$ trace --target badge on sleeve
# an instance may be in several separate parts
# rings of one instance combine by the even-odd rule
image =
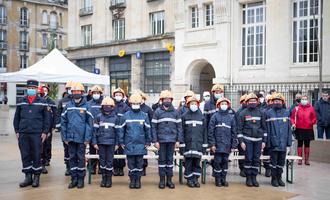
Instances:
[[[105,129],[108,129],[109,127],[109,125],[107,124],[105,124]]]
[[[283,118],[283,122],[286,122],[288,120],[285,118]]]
[[[84,112],[84,110],[82,109],[80,109],[80,113],[83,114]]]
[[[193,127],[196,127],[196,123],[193,123]]]

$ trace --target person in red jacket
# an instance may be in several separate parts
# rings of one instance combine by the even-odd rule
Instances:
[[[316,113],[314,109],[310,103],[309,104],[308,98],[306,95],[302,96],[301,102],[293,109],[291,116],[291,122],[293,129],[294,127],[296,139],[298,140],[298,149],[297,147],[298,156],[302,157],[302,152],[303,146],[304,144],[304,153],[305,165],[310,165],[309,161],[310,147],[310,141],[315,139],[314,138],[314,132],[313,127],[316,123]],[[298,160],[298,165],[302,165],[302,160]]]

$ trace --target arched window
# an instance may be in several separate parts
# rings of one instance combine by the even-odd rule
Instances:
[[[42,24],[48,24],[48,16],[47,11],[44,10],[42,13]]]
[[[52,29],[56,29],[57,27],[57,13],[55,12],[51,12],[50,15],[50,28]]]

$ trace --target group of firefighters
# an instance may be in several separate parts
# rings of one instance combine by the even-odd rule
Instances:
[[[40,173],[46,173],[51,157],[51,140],[54,129],[60,130],[64,148],[64,159],[66,166],[65,176],[71,176],[71,181],[68,188],[83,188],[86,171],[85,161],[86,147],[89,146],[89,154],[99,154],[99,163],[92,161],[92,173],[103,174],[100,186],[108,188],[112,186],[112,176],[124,176],[125,159],[114,159],[114,155],[126,155],[128,170],[128,175],[130,179],[129,188],[141,189],[141,176],[145,175],[148,162],[142,158],[147,152],[147,147],[154,145],[158,150],[159,189],[175,188],[173,181],[173,156],[177,148],[184,157],[184,176],[189,187],[200,187],[199,178],[201,174],[201,168],[200,164],[202,156],[209,150],[214,157],[211,162],[212,174],[215,179],[215,185],[219,187],[228,187],[227,178],[229,155],[234,149],[238,149],[240,155],[245,155],[245,160],[239,161],[240,175],[246,178],[246,186],[251,187],[260,187],[257,178],[261,154],[270,155],[270,161],[263,163],[266,168],[266,176],[271,176],[271,185],[275,187],[285,186],[282,176],[286,155],[292,143],[292,136],[290,114],[285,105],[285,99],[282,94],[274,92],[266,97],[266,105],[260,103],[260,97],[253,93],[243,95],[240,99],[241,108],[236,112],[232,109],[230,100],[224,97],[224,86],[216,83],[210,92],[204,92],[202,97],[205,101],[201,104],[192,91],[187,91],[184,97],[184,104],[177,110],[173,105],[173,94],[166,89],[160,93],[159,101],[153,109],[146,105],[147,95],[140,91],[135,92],[128,98],[123,90],[118,88],[113,91],[111,97],[103,95],[103,89],[97,85],[91,88],[92,98],[89,102],[84,95],[85,89],[81,83],[71,82],[66,83],[66,93],[56,106],[49,96],[49,86],[39,86],[38,81],[31,80],[27,82],[27,95],[17,105],[14,121],[14,127],[18,140],[25,177],[24,181],[20,183],[20,187],[39,187]]]

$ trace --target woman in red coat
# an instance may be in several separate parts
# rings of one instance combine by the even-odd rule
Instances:
[[[298,149],[297,147],[298,156],[302,157],[302,150],[304,144],[304,151],[305,165],[310,165],[309,161],[310,147],[310,141],[315,139],[314,138],[314,134],[313,127],[316,123],[316,113],[314,109],[310,103],[309,103],[307,95],[303,95],[301,101],[298,106],[295,107],[292,112],[291,117],[291,123],[293,128],[295,128],[295,134],[296,138],[298,141]],[[300,165],[302,164],[302,160],[299,160],[298,163]]]

